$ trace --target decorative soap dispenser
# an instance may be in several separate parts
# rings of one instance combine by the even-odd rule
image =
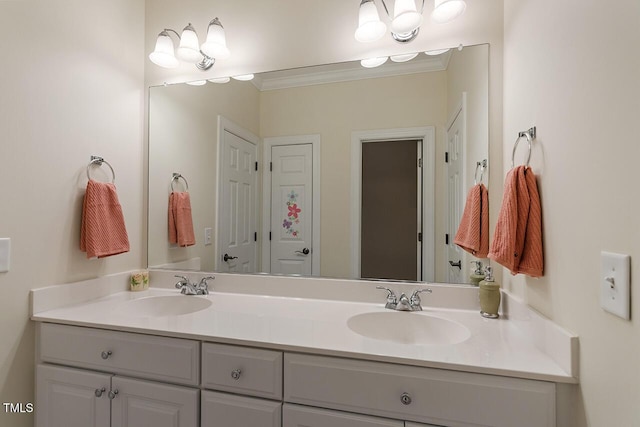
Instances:
[[[471,261],[471,263],[476,265],[475,269],[471,275],[470,276],[470,281],[472,285],[477,286],[478,286],[480,282],[484,279],[485,279],[485,274],[483,271],[483,265],[481,261]]]
[[[498,318],[499,316],[498,311],[501,299],[500,286],[496,283],[492,273],[492,267],[486,265],[485,270],[485,278],[479,284],[479,294],[481,313],[482,316],[488,318]]]

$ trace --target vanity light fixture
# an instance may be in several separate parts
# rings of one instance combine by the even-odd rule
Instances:
[[[198,69],[205,71],[211,68],[217,59],[224,59],[230,57],[230,52],[226,45],[226,39],[223,27],[218,18],[211,20],[208,27],[206,40],[200,47],[197,35],[193,26],[189,23],[183,30],[181,35],[176,31],[172,29],[165,29],[158,35],[154,51],[149,55],[149,59],[156,65],[166,68],[175,68],[179,66],[181,60],[185,62],[195,64]],[[169,33],[174,33],[180,41],[178,48],[174,52],[174,44]]]
[[[243,75],[233,76],[232,78],[236,80],[243,81],[249,81],[253,79],[254,78],[254,74],[247,74]]]
[[[366,68],[374,68],[379,66],[385,63],[388,59],[389,58],[385,56],[383,57],[368,58],[360,61],[362,66]]]
[[[218,78],[213,78],[207,80],[210,82],[220,84],[228,83],[231,80],[230,77],[222,77]]]
[[[407,43],[416,38],[423,21],[423,15],[425,0],[422,0],[422,5],[419,12],[415,0],[394,0],[393,17],[389,12],[385,0],[381,0],[384,9],[391,22],[391,35],[393,39],[401,43]],[[386,32],[387,27],[380,19],[376,5],[374,0],[361,0],[359,11],[358,27],[355,32],[355,39],[360,42],[373,42],[383,37]],[[434,9],[431,15],[434,21],[440,23],[449,22],[463,14],[467,6],[464,0],[434,0]]]

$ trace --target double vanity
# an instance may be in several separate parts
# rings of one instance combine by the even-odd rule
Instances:
[[[142,292],[126,292],[126,273],[78,283],[33,290],[32,297],[32,319],[37,321],[36,426],[116,426],[245,427],[504,426],[537,427],[562,425],[566,406],[577,381],[577,339],[506,294],[501,319],[483,319],[478,312],[477,288],[429,284],[432,294],[422,294],[422,311],[402,312],[385,308],[385,293],[375,288],[381,284],[407,296],[420,288],[412,284],[249,275],[217,274],[207,295],[184,296],[172,285],[176,282],[171,272],[152,271],[152,288]]]

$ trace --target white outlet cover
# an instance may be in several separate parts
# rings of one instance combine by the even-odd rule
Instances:
[[[11,242],[10,238],[0,238],[0,273],[8,272],[10,267],[10,262]]]
[[[601,273],[599,281],[601,306],[603,309],[626,320],[630,320],[630,259],[629,255],[612,253],[603,251],[601,254]]]

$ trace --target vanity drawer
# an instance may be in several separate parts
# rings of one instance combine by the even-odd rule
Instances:
[[[284,361],[284,401],[288,402],[388,417],[395,419],[450,426],[539,427],[555,427],[555,384],[541,381],[527,380],[479,374],[338,358],[292,354],[286,354]]]
[[[283,405],[283,427],[405,427],[404,422],[397,420],[393,420],[351,413],[323,409],[290,404]]]
[[[43,323],[40,327],[40,357],[42,361],[64,365],[75,366],[101,371],[186,385],[198,385],[199,377],[199,342],[185,339],[152,336],[140,334],[55,324]]]
[[[282,399],[282,363],[283,357],[281,352],[210,343],[204,343],[202,347],[202,386],[206,388],[278,400]]]

